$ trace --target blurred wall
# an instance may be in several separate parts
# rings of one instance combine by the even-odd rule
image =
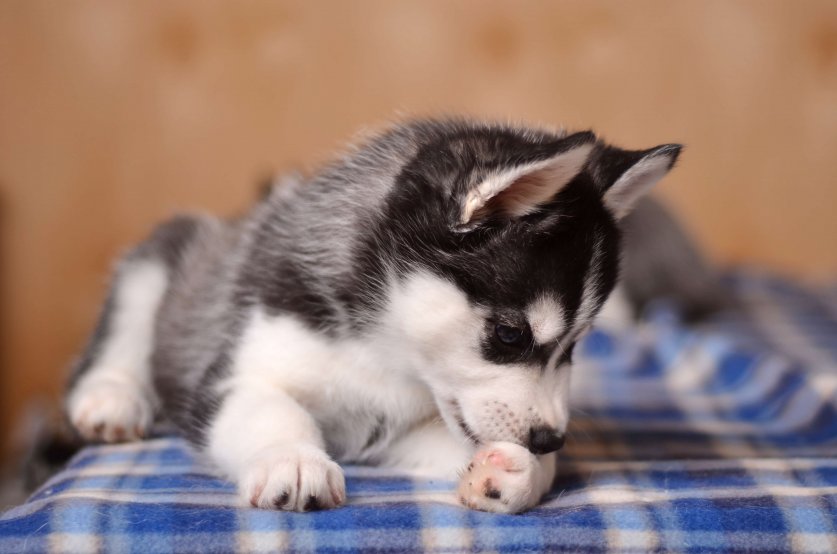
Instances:
[[[228,214],[243,209],[254,196],[255,182],[274,169],[315,166],[367,125],[379,125],[399,113],[465,113],[593,129],[626,148],[676,141],[688,144],[680,166],[661,189],[718,263],[752,263],[806,278],[833,278],[837,269],[837,191],[837,1],[699,1],[455,2],[449,1],[381,2],[69,2],[0,1],[0,342],[0,417],[6,425],[34,395],[57,396],[67,363],[92,327],[111,260],[119,251],[148,232],[153,223],[179,209],[206,209]]]

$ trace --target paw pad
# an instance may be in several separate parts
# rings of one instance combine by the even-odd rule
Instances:
[[[486,497],[493,499],[500,499],[502,493],[496,488],[495,488],[491,479],[487,478],[484,483],[484,493]]]
[[[460,502],[472,509],[502,513],[516,513],[532,507],[537,503],[546,491],[544,486],[543,471],[537,458],[524,447],[511,443],[494,443],[477,452],[461,477],[458,492]]]

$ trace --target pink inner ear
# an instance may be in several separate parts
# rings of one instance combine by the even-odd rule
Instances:
[[[548,202],[566,186],[582,169],[593,147],[591,143],[581,145],[547,160],[528,166],[515,168],[487,179],[468,195],[464,203],[461,224],[466,224],[484,219],[495,214],[511,218],[524,216],[535,211],[542,205]]]
[[[549,201],[559,190],[549,180],[548,170],[540,170],[519,177],[509,186],[487,201],[482,207],[475,211],[474,218],[481,219],[491,214],[498,214],[510,217],[520,217],[536,211],[538,206]]]

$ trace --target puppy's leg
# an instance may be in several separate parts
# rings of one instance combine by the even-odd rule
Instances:
[[[219,467],[237,483],[243,501],[257,507],[301,511],[332,508],[345,502],[345,484],[342,470],[325,452],[322,436],[312,416],[291,397],[275,386],[253,381],[248,382],[240,379],[229,383],[228,393],[217,416],[208,432],[208,454]]]
[[[459,475],[458,497],[461,502],[470,508],[499,513],[517,513],[536,506],[551,487],[556,472],[556,458],[554,454],[535,456],[524,447],[513,443],[499,442],[491,443],[476,450],[451,433],[445,425],[440,422],[420,426],[398,439],[389,447],[381,465],[452,479]]]
[[[88,352],[88,364],[73,382],[67,400],[67,408],[70,420],[79,433],[88,440],[103,440],[109,442],[138,438],[145,434],[153,420],[155,404],[150,378],[149,358],[151,353],[155,315],[167,287],[168,280],[166,268],[155,260],[125,260],[119,269],[94,342]]]
[[[551,487],[555,476],[556,466],[556,454],[536,456],[520,445],[504,442],[494,442],[479,449],[461,477],[458,489],[460,501],[471,508],[484,511],[503,513],[517,513],[536,506]]]
[[[182,251],[190,241],[198,222],[196,218],[180,217],[159,226],[151,237],[133,250],[117,266],[108,298],[94,334],[84,354],[76,365],[70,380],[66,406],[70,421],[84,438],[90,440],[119,441],[143,436],[152,423],[157,402],[152,388],[150,361],[156,316],[169,284],[170,275]]]
[[[442,421],[421,424],[395,440],[388,447],[378,465],[412,472],[422,475],[451,479],[455,479],[467,464],[474,452],[473,446],[452,434]]]

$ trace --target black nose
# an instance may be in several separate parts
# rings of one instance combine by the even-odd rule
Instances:
[[[563,445],[565,440],[563,435],[557,433],[554,429],[543,426],[543,427],[530,428],[528,448],[533,454],[545,454],[559,450]]]

